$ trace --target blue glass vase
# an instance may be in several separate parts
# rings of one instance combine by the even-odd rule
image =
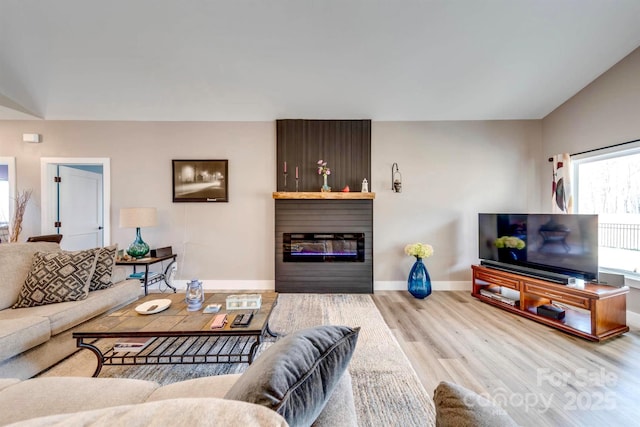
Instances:
[[[410,271],[408,279],[408,291],[416,298],[423,299],[431,294],[432,290],[430,277],[426,268],[421,258],[416,258],[416,261]]]

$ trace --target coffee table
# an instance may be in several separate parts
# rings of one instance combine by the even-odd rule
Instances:
[[[261,293],[262,302],[259,310],[225,310],[226,297],[231,293],[218,293],[206,294],[203,308],[208,304],[221,304],[220,313],[228,313],[228,322],[222,329],[209,329],[215,314],[203,314],[202,310],[189,312],[183,294],[154,294],[146,296],[118,310],[81,325],[73,333],[73,338],[77,340],[77,347],[88,349],[96,355],[98,363],[93,376],[97,377],[103,366],[114,365],[156,365],[179,364],[220,363],[252,363],[257,349],[265,334],[277,337],[269,328],[268,321],[277,301],[278,294],[274,292]],[[104,353],[97,345],[98,340],[108,338],[138,338],[147,337],[152,338],[147,346],[139,352],[116,352],[111,345]],[[134,309],[142,303],[156,299],[171,299],[170,308],[154,314],[140,314]],[[254,315],[248,327],[230,327],[235,315],[254,311]]]

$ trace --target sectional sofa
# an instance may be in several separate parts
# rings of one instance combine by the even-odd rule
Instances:
[[[16,422],[25,426],[78,425],[105,426],[130,425],[149,426],[181,425],[196,426],[229,425],[310,426],[358,426],[348,365],[357,343],[359,328],[327,325],[296,331],[280,339],[266,350],[241,375],[224,375],[192,379],[163,386],[151,381],[113,378],[43,377],[22,381],[15,379],[0,379],[0,426]]]
[[[103,425],[108,426],[121,425],[166,425],[168,419],[175,425],[202,426],[223,425],[255,425],[288,426],[285,418],[270,408],[258,404],[226,399],[225,395],[241,375],[222,375],[222,376],[198,378],[162,386],[150,381],[115,378],[55,378],[47,377],[23,381],[0,378],[0,426],[20,421],[24,426],[79,425]],[[354,408],[350,377],[347,370],[318,418],[313,422],[313,426],[357,426]]]
[[[90,291],[85,299],[23,308],[12,308],[16,303],[31,269],[36,252],[60,252],[59,244],[48,242],[32,242],[28,243],[0,243],[0,378],[29,378],[55,364],[78,349],[72,335],[72,331],[74,327],[93,318],[137,299],[141,292],[140,283],[136,280],[125,280],[126,272],[119,268],[114,268],[111,278],[113,285],[105,289]]]

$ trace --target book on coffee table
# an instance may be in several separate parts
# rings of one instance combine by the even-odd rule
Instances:
[[[122,338],[117,341],[114,345],[114,352],[139,352],[143,350],[154,339],[149,337],[134,337],[132,338]]]

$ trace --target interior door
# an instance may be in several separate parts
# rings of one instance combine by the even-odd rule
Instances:
[[[58,232],[64,236],[60,248],[67,250],[78,250],[94,248],[103,246],[103,220],[102,215],[103,209],[102,205],[103,179],[102,174],[74,167],[58,165],[58,174],[60,178],[58,184],[58,219],[59,223]]]

